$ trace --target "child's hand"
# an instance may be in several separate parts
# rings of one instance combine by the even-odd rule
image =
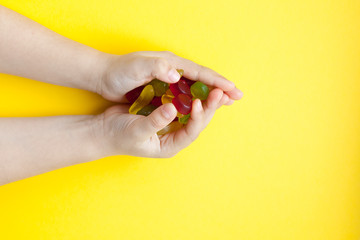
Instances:
[[[104,113],[96,117],[94,132],[97,145],[102,148],[102,156],[119,155],[129,155],[145,157],[170,157],[175,155],[181,150],[187,146],[197,138],[201,131],[205,128],[220,105],[223,98],[223,91],[217,88],[210,92],[207,100],[202,105],[199,99],[193,101],[191,117],[186,125],[178,131],[168,134],[159,137],[156,133],[170,123],[176,116],[177,112],[173,104],[166,104],[159,107],[148,116],[134,115],[128,113],[129,109],[129,104],[122,104],[111,107]]]
[[[119,56],[104,53],[66,38],[11,10],[0,5],[0,30],[5,33],[0,35],[0,72],[30,78],[49,83],[97,92],[105,98],[123,104],[109,108],[104,114],[96,116],[67,116],[32,118],[0,118],[0,184],[6,183],[63,167],[100,158],[105,156],[123,154],[148,157],[171,157],[192,142],[209,122],[217,107],[241,98],[242,94],[233,83],[211,70],[168,52],[137,52]],[[158,137],[156,133],[167,125],[175,118],[176,111],[172,103],[161,106],[147,117],[128,114],[129,105],[124,96],[127,92],[156,78],[165,82],[172,83],[180,80],[176,69],[183,69],[185,78],[202,82],[215,89],[211,91],[202,108],[199,100],[193,101],[191,118],[185,127],[175,132]]]
[[[217,87],[226,93],[221,100],[222,103],[229,105],[242,97],[242,92],[235,87],[234,83],[228,80],[214,71],[210,69],[197,64],[189,60],[180,57],[170,52],[158,52],[145,51],[141,52],[135,52],[124,55],[115,55],[105,54],[101,56],[105,63],[99,75],[96,91],[104,97],[109,100],[122,103],[126,103],[125,94],[131,90],[137,87],[145,84],[156,78],[168,83],[173,83],[178,81],[180,76],[175,69],[184,69],[184,77],[189,79],[202,82],[210,86]]]

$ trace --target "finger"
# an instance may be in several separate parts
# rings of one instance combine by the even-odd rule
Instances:
[[[186,59],[176,56],[175,58],[178,63],[178,65],[174,64],[176,66],[180,65],[178,67],[184,69],[184,77],[196,81],[200,81],[208,85],[209,85],[220,88],[224,91],[230,91],[234,89],[235,88],[235,84],[213,70],[209,68],[195,63],[190,60]]]
[[[222,90],[218,89],[213,89],[215,90],[211,91],[205,103],[204,104],[204,113],[203,128],[205,128],[209,123],[213,117],[222,98],[225,95]]]
[[[234,100],[230,99],[228,99],[230,100],[223,105],[225,105],[229,106],[233,104],[234,102]]]
[[[158,52],[154,51],[147,52],[141,52],[142,55],[147,56],[158,56],[167,59],[170,64],[178,69],[184,69],[184,77],[192,80],[199,81],[203,82],[203,83],[217,87],[225,91],[230,91],[235,88],[235,84],[213,70],[204,66],[198,64],[192,61],[178,56],[173,53],[166,51],[162,51]]]
[[[208,85],[220,88],[224,91],[230,91],[235,88],[235,84],[227,79],[223,76],[211,69],[207,67],[198,64],[192,61],[175,55],[169,62],[178,68],[184,69],[184,77],[196,81],[200,81]]]
[[[217,109],[217,107],[225,94],[224,94],[222,90],[218,88],[216,88],[210,92],[208,97],[206,101],[204,103],[204,109],[205,113],[208,112],[210,112]]]
[[[175,107],[172,103],[168,103],[170,104],[165,104],[159,107],[155,110],[148,116],[147,117],[139,118],[134,124],[134,131],[138,138],[143,140],[147,139],[152,136],[172,122],[172,120],[176,117],[177,111]]]
[[[217,106],[217,108],[219,108],[223,105],[225,104],[230,100],[228,95],[227,94],[223,94],[223,95]]]
[[[170,134],[161,140],[161,144],[162,148],[165,152],[177,152],[191,144],[198,136],[201,132],[208,124],[214,114],[223,94],[222,90],[216,89],[211,91],[209,95],[205,106],[203,107],[199,99],[194,99],[192,107],[191,116],[187,124],[181,129],[177,131]]]
[[[174,67],[170,65],[170,64],[165,58],[157,57],[146,57],[144,58],[145,62],[145,73],[146,77],[144,78],[146,82],[145,83],[150,81],[155,78],[168,83],[174,83],[180,80],[180,75]]]
[[[195,99],[192,105],[191,116],[187,124],[182,128],[175,132],[165,135],[161,140],[161,147],[163,152],[168,153],[176,153],[182,149],[186,147],[197,138],[202,129],[202,125],[204,117],[204,113],[200,99]]]
[[[234,89],[230,91],[226,91],[226,93],[231,99],[236,100],[240,100],[243,96],[243,92],[238,89],[235,87]]]

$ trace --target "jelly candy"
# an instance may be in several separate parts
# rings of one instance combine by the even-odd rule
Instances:
[[[156,98],[155,96],[151,102],[151,104],[157,107],[161,106],[162,105],[161,98],[161,97],[156,96]]]
[[[168,90],[169,86],[169,84],[160,80],[156,79],[154,79],[148,84],[151,84],[153,87],[155,92],[155,96],[162,96]],[[183,76],[184,71],[183,69],[177,69],[178,72],[181,78],[182,74]]]
[[[174,96],[176,96],[180,94],[185,94],[191,96],[191,93],[189,85],[187,84],[185,80],[180,80],[176,83],[172,84],[170,84],[170,89]]]
[[[185,80],[179,80],[177,84],[178,85],[178,89],[179,89],[181,93],[191,96],[191,93],[189,85],[187,84]]]
[[[190,88],[196,81],[191,80],[184,77],[182,77],[181,80],[184,80],[187,84]]]
[[[165,94],[173,98],[174,96],[172,93],[170,89],[168,89]]]
[[[191,115],[192,114],[189,114],[185,115],[182,117],[177,120],[182,124],[187,124],[188,121]]]
[[[130,102],[131,105],[139,96],[144,88],[144,86],[140,86],[132,90],[125,94],[126,99]]]
[[[153,86],[155,92],[154,95],[157,96],[161,96],[168,90],[169,86],[169,84],[165,82],[161,81],[157,79],[153,79],[155,80],[152,80],[149,84]]]
[[[171,89],[167,90],[165,94],[161,97],[161,100],[162,104],[171,103],[173,98],[174,98],[174,96],[170,90]]]
[[[185,123],[186,125],[191,117],[192,99],[199,98],[197,99],[203,100],[207,99],[211,86],[209,87],[202,83],[188,79],[183,76],[184,72],[181,68],[177,70],[181,77],[178,82],[170,85],[157,79],[153,79],[148,85],[138,87],[129,92],[125,95],[128,100],[132,104],[129,110],[130,114],[136,114],[146,116],[150,115],[157,107],[167,103],[173,103],[177,110],[177,115],[171,123],[163,129],[158,132],[158,135],[162,135],[179,130]]]
[[[177,69],[178,74],[179,72],[180,77],[182,77],[184,73],[184,70],[182,69]]]
[[[173,98],[167,95],[163,95],[161,99],[162,103],[162,104],[171,103]]]
[[[165,135],[165,134],[173,132],[179,130],[181,127],[182,129],[183,124],[182,124],[177,121],[175,121],[171,123],[161,130],[156,133],[159,135]]]
[[[180,91],[178,87],[177,83],[173,83],[175,84],[170,84],[169,88],[174,96],[176,96],[180,94]]]
[[[209,88],[204,84],[200,82],[195,82],[190,88],[192,96],[201,100],[203,100],[207,99],[209,92]]]
[[[146,116],[150,115],[157,107],[151,104],[148,105],[144,107],[135,114],[140,115]]]
[[[181,112],[177,112],[177,117],[180,118],[184,117],[186,115],[179,113]]]
[[[192,100],[190,96],[183,94],[179,94],[179,95],[174,98],[173,98],[172,102],[176,108],[178,112],[185,115],[190,113],[191,111],[192,104]]]
[[[154,90],[152,86],[153,85],[147,85],[142,91],[140,95],[131,106],[128,113],[135,114],[140,110],[151,102],[154,96]]]

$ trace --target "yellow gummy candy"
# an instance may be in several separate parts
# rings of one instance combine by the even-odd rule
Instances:
[[[154,97],[154,89],[152,85],[147,85],[142,91],[140,95],[131,106],[129,110],[130,115],[131,114],[135,114],[140,110],[151,102]]]

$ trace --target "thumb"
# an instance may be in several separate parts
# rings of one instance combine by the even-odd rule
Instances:
[[[136,127],[139,134],[138,136],[143,136],[140,138],[146,139],[152,136],[172,122],[175,117],[176,117],[177,111],[175,107],[172,103],[162,105],[155,110],[148,116],[143,118],[137,123]]]

